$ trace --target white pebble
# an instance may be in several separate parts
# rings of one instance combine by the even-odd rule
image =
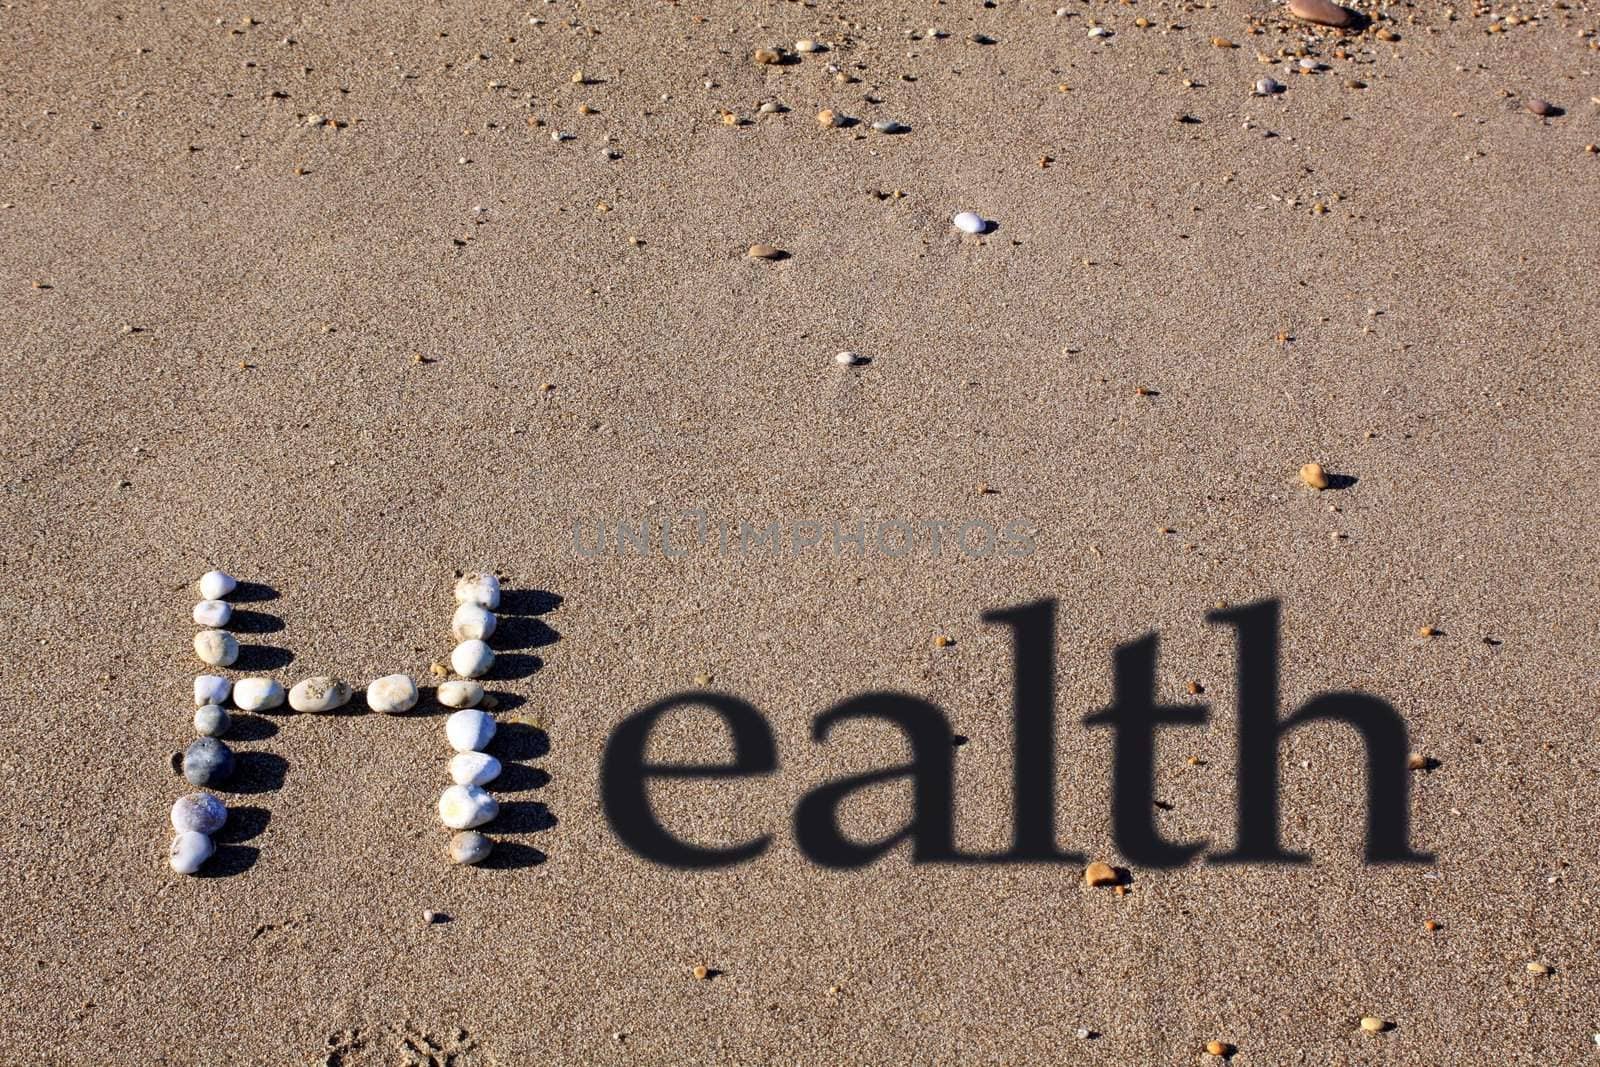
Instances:
[[[170,818],[174,830],[180,833],[195,832],[208,835],[214,833],[224,825],[228,815],[226,805],[214,795],[196,792],[181,796],[173,805]]]
[[[352,689],[349,684],[328,676],[316,676],[299,681],[288,692],[288,703],[294,711],[314,713],[332,711],[346,704],[352,696]]]
[[[822,50],[822,46],[813,40],[809,39],[800,39],[795,43],[794,50],[799,53],[815,53]]]
[[[215,850],[215,846],[206,834],[195,831],[187,831],[178,834],[171,843],[169,850],[169,861],[173,870],[179,874],[190,875],[195,874]]]
[[[498,804],[493,797],[480,787],[473,785],[453,785],[442,792],[438,806],[441,821],[449,828],[461,830],[474,828],[490,821],[498,814]]]
[[[970,211],[964,211],[955,215],[952,220],[954,227],[964,233],[974,235],[983,233],[988,229],[989,223],[978,213]]]
[[[198,658],[207,665],[224,667],[232,665],[238,658],[240,649],[237,641],[232,634],[225,631],[208,629],[198,632],[193,639],[194,651]]]
[[[453,614],[451,625],[451,633],[457,641],[485,639],[492,635],[497,625],[497,618],[491,611],[475,603],[461,603]]]
[[[500,601],[500,584],[498,579],[493,573],[468,573],[456,581],[454,588],[454,598],[458,604],[473,603],[490,610],[497,609]]]
[[[476,681],[453,680],[439,684],[436,695],[438,702],[445,707],[456,708],[474,708],[484,697],[484,687]]]
[[[448,717],[445,726],[448,741],[455,751],[462,753],[482,750],[496,734],[496,724],[494,718],[482,709],[471,708],[457,711]]]
[[[492,667],[495,657],[493,650],[481,640],[468,640],[457,645],[451,654],[451,666],[456,673],[468,678],[480,677]]]
[[[286,695],[283,685],[275,680],[262,677],[249,677],[240,680],[235,684],[233,697],[235,706],[246,711],[268,710],[282,705]]]
[[[498,759],[480,751],[457,752],[449,762],[448,770],[453,782],[457,784],[483,786],[497,778],[503,767]]]
[[[452,861],[458,864],[469,865],[480,863],[488,857],[493,847],[493,841],[484,835],[471,831],[466,831],[453,834],[449,844],[449,855]]]
[[[209,704],[220,704],[228,699],[232,684],[227,678],[214,675],[200,675],[195,677],[193,687],[194,700],[197,707]]]
[[[1093,26],[1088,31],[1087,36],[1093,38],[1101,38],[1110,36],[1111,32],[1108,28],[1101,26]]]
[[[237,587],[237,580],[221,570],[210,570],[199,579],[199,591],[202,598],[208,600],[214,600],[224,598]]]
[[[857,353],[852,351],[842,351],[836,354],[835,359],[836,363],[842,366],[854,366],[865,362],[864,357]]]
[[[774,102],[769,101],[761,104],[757,111],[763,114],[770,114],[777,113],[780,109],[780,105]]]
[[[192,613],[193,621],[198,625],[215,628],[219,628],[226,625],[230,619],[233,610],[232,605],[225,601],[213,599],[199,601],[195,606]]]
[[[1283,91],[1283,86],[1275,80],[1271,78],[1262,78],[1255,83],[1254,94],[1258,96],[1270,96]]]
[[[394,674],[377,679],[369,684],[366,691],[366,697],[369,708],[377,712],[392,714],[409,710],[417,704],[418,694],[414,681],[408,676],[403,674]]]

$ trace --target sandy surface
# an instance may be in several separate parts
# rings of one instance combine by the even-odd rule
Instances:
[[[1597,1057],[1595,577],[1597,155],[1595,14],[1578,5],[1522,4],[1516,25],[1419,4],[1348,38],[1287,26],[1266,4],[945,3],[424,5],[239,6],[12,3],[0,14],[2,609],[0,1010],[15,1063],[1199,1063],[1210,1039],[1238,1046],[1233,1063],[1585,1063]],[[1363,866],[1360,746],[1337,725],[1294,732],[1283,747],[1285,836],[1313,866],[1134,870],[1130,894],[1082,888],[1078,867],[913,866],[903,850],[862,871],[828,872],[805,862],[787,829],[793,802],[819,781],[903,758],[893,730],[858,725],[814,746],[811,717],[850,693],[896,687],[940,703],[958,733],[958,834],[969,848],[1003,847],[1010,828],[1010,640],[981,614],[1046,596],[1060,598],[1058,817],[1062,845],[1118,864],[1108,812],[1110,736],[1079,723],[1109,700],[1112,647],[1159,630],[1161,697],[1212,705],[1209,725],[1163,732],[1157,754],[1163,830],[1226,848],[1234,823],[1232,637],[1203,621],[1215,601],[1283,600],[1285,705],[1351,686],[1392,701],[1436,769],[1414,776],[1413,827],[1433,866]],[[193,579],[215,564],[260,587],[240,615],[247,662],[278,678],[427,673],[449,650],[450,584],[458,567],[500,567],[518,612],[501,633],[502,848],[489,869],[450,868],[433,809],[447,757],[437,705],[407,715],[247,716],[230,739],[244,762],[212,876],[186,880],[166,868],[172,754],[189,741]],[[700,842],[777,835],[755,863],[692,875],[639,861],[610,832],[597,797],[605,738],[633,708],[700,683],[750,699],[771,721],[782,767],[765,780],[661,786],[662,817]],[[1031,556],[693,550],[589,557],[573,550],[572,526],[697,508],[719,521],[1018,521],[1034,533]],[[690,714],[657,735],[662,758],[717,758],[727,741]],[[855,804],[847,824],[865,837],[900,825],[906,791],[891,785]],[[756,66],[751,49],[808,36],[833,47],[780,66]],[[1303,46],[1329,69],[1302,76],[1256,58]],[[1344,478],[1321,495],[1295,483],[1308,459]],[[980,239],[950,229],[962,208],[999,222]],[[758,240],[791,253],[778,263],[744,258]],[[1545,120],[1522,107],[1535,94],[1565,109]],[[1288,85],[1271,100],[1249,95],[1264,74]],[[1379,1037],[1357,1030],[1364,1013],[1395,1024]],[[821,130],[822,106],[863,121]]]

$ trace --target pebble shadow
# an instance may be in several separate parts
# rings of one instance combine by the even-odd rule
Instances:
[[[251,582],[239,582],[233,592],[228,595],[227,599],[235,604],[242,603],[254,603],[274,600],[279,597],[279,593],[271,587],[261,583]]]
[[[236,753],[236,764],[234,772],[223,791],[240,794],[259,794],[275,792],[281,788],[285,780],[288,764],[284,758],[275,754],[257,751]]]
[[[241,874],[250,869],[256,862],[261,851],[255,847],[229,844],[219,846],[211,857],[197,873],[198,878],[222,878]]]
[[[238,657],[232,668],[242,672],[254,672],[275,670],[286,666],[294,661],[294,655],[286,649],[277,646],[258,644],[241,644]]]
[[[224,740],[229,742],[238,741],[257,741],[269,738],[277,734],[279,730],[278,726],[267,718],[242,712],[233,712],[230,725]]]
[[[218,843],[237,843],[249,840],[261,834],[271,820],[271,814],[267,809],[250,805],[229,807],[227,823],[213,836]]]
[[[256,635],[280,632],[286,627],[279,617],[267,613],[248,610],[235,610],[229,617],[227,628],[236,634],[245,634]]]

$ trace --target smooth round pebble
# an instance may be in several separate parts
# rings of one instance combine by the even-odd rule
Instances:
[[[451,627],[452,636],[458,641],[477,639],[486,639],[494,633],[497,625],[497,618],[494,613],[479,605],[471,603],[465,603],[458,606],[452,617]]]
[[[207,665],[224,667],[232,665],[238,658],[240,649],[237,639],[226,631],[209,629],[198,632],[193,639],[194,651],[199,659]]]
[[[452,708],[473,708],[483,699],[484,691],[482,684],[474,681],[453,680],[442,683],[438,686],[436,696],[441,705]]]
[[[961,232],[971,235],[981,234],[987,230],[989,224],[981,215],[972,211],[964,211],[955,215],[952,220],[953,226]]]
[[[408,676],[401,673],[378,678],[369,684],[366,691],[366,699],[370,710],[388,714],[403,712],[411,709],[417,703],[418,693],[414,681]]]
[[[1528,111],[1536,116],[1547,117],[1556,113],[1556,107],[1548,101],[1541,98],[1532,98],[1526,101],[1525,106]]]
[[[214,628],[219,628],[226,625],[230,619],[233,611],[232,605],[225,601],[216,599],[208,599],[197,602],[192,611],[193,621],[198,625]]]
[[[487,745],[496,732],[496,723],[491,715],[479,708],[470,708],[454,712],[447,718],[445,726],[447,738],[452,748],[459,753],[479,751]]]
[[[1290,14],[1301,20],[1338,28],[1347,28],[1355,25],[1356,17],[1354,12],[1328,0],[1288,0],[1287,8]]]
[[[231,714],[219,704],[207,704],[196,709],[193,722],[196,733],[204,737],[218,738],[223,736],[231,726]]]
[[[453,785],[442,792],[438,805],[440,818],[444,825],[452,829],[463,830],[474,828],[490,821],[498,814],[499,805],[492,796],[480,787],[472,785]]]
[[[205,862],[214,854],[215,846],[206,834],[195,831],[188,831],[177,834],[169,848],[169,862],[172,869],[179,874],[188,875],[195,874]]]
[[[233,701],[237,708],[248,711],[268,710],[283,705],[285,698],[285,689],[277,680],[261,677],[248,677],[239,680],[234,686]]]
[[[899,122],[892,120],[878,120],[871,123],[871,128],[878,133],[890,135],[906,132],[908,128]]]
[[[470,603],[492,610],[499,606],[501,589],[498,578],[492,573],[474,572],[466,574],[456,581],[453,592],[456,602],[461,604]]]
[[[201,597],[206,600],[217,600],[225,597],[237,588],[237,580],[221,570],[212,570],[205,573],[199,580],[198,586]]]
[[[483,640],[468,640],[459,644],[453,649],[450,657],[452,669],[458,674],[468,678],[482,677],[492,666],[496,657],[493,651]]]
[[[502,765],[498,759],[480,751],[462,751],[453,756],[449,762],[448,771],[455,784],[484,786],[498,777],[502,770]]]
[[[758,111],[763,114],[773,114],[780,112],[780,105],[774,102],[768,101],[760,105]]]
[[[228,812],[226,806],[219,798],[207,793],[191,793],[178,798],[171,809],[171,824],[178,833],[195,832],[209,835],[214,833],[225,824]]]
[[[193,685],[194,701],[197,707],[209,704],[220,704],[228,699],[232,686],[231,682],[225,677],[213,675],[200,675],[195,677]]]
[[[1254,92],[1256,96],[1270,96],[1282,92],[1284,87],[1278,82],[1271,78],[1262,78],[1255,83]]]
[[[345,705],[352,697],[352,689],[349,684],[328,676],[316,676],[299,681],[288,692],[288,703],[294,711],[314,713],[331,711]]]
[[[190,784],[197,786],[207,786],[219,784],[231,776],[235,768],[235,757],[226,744],[212,737],[201,737],[194,741],[186,748],[182,760],[182,774]]]
[[[807,54],[821,52],[824,48],[815,41],[811,39],[799,39],[794,46],[794,50],[798,53]]]
[[[1300,480],[1309,487],[1316,490],[1324,490],[1329,487],[1330,481],[1322,465],[1318,463],[1312,462],[1302,466],[1299,472]]]
[[[857,353],[852,351],[841,351],[835,355],[835,362],[842,366],[853,366],[861,364],[865,362],[864,357]]]
[[[462,831],[453,835],[449,843],[449,857],[455,864],[472,865],[480,863],[488,857],[493,848],[493,840],[482,834],[474,831]]]

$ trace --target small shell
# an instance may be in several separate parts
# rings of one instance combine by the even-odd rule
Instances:
[[[182,774],[190,784],[197,786],[212,786],[222,782],[232,775],[235,767],[235,757],[226,744],[212,737],[202,737],[190,743],[182,758]]]
[[[209,704],[220,704],[228,699],[232,686],[231,682],[225,677],[213,675],[201,675],[195,677],[193,687],[194,701],[197,707]]]
[[[497,617],[484,607],[473,603],[462,603],[454,612],[451,623],[451,635],[458,641],[478,639],[486,639],[494,633],[497,623]]]
[[[449,843],[449,858],[456,864],[471,865],[480,863],[489,856],[493,847],[493,840],[484,835],[473,831],[462,831],[453,835]]]
[[[288,692],[288,703],[294,711],[314,713],[331,711],[346,704],[351,699],[352,689],[348,684],[328,676],[315,676],[298,682]]]
[[[196,733],[205,737],[223,737],[231,726],[231,716],[227,710],[218,704],[207,704],[198,708],[195,713],[193,723]]]
[[[193,620],[197,625],[215,628],[220,628],[229,622],[233,610],[232,605],[223,600],[207,599],[199,602],[194,606],[192,614]]]
[[[964,233],[974,235],[984,233],[989,227],[989,223],[978,213],[971,211],[964,211],[955,215],[952,219],[952,223],[955,228]]]
[[[448,771],[455,784],[485,786],[499,776],[502,770],[502,766],[499,760],[480,751],[465,751],[458,753],[449,760]]]
[[[445,726],[447,738],[452,748],[459,753],[479,751],[487,745],[497,731],[494,718],[482,709],[472,708],[456,711],[447,718]]]
[[[417,704],[418,694],[415,684],[409,676],[401,673],[382,677],[369,684],[366,691],[366,698],[369,708],[374,711],[391,714],[408,711]]]
[[[474,828],[490,821],[498,814],[499,807],[494,798],[480,787],[471,785],[452,785],[441,794],[438,807],[440,817],[444,825],[452,829],[462,830]]]
[[[236,589],[237,583],[236,579],[221,570],[211,570],[204,574],[199,580],[198,586],[201,597],[206,600],[216,600],[225,597]]]
[[[215,850],[215,846],[206,834],[195,831],[187,831],[177,834],[169,848],[169,862],[172,869],[179,874],[190,875],[195,874]]]
[[[255,711],[271,709],[283,705],[285,698],[284,687],[277,680],[261,677],[247,677],[239,680],[234,687],[233,702],[238,709],[249,711]]]
[[[484,688],[479,682],[454,680],[442,683],[438,686],[436,696],[441,705],[452,708],[474,708],[484,697]]]
[[[498,578],[492,573],[475,572],[466,574],[455,582],[454,597],[458,604],[473,603],[492,611],[500,605],[500,586]]]
[[[228,814],[226,806],[219,798],[207,793],[191,793],[178,798],[171,811],[171,824],[176,832],[196,832],[208,835],[214,833],[224,825]]]
[[[450,657],[453,670],[458,674],[468,678],[482,677],[492,666],[495,658],[493,650],[481,640],[467,640],[456,646]]]
[[[208,665],[225,667],[233,664],[238,658],[240,649],[238,642],[233,635],[225,631],[209,629],[198,632],[193,639],[194,651],[199,659]]]

